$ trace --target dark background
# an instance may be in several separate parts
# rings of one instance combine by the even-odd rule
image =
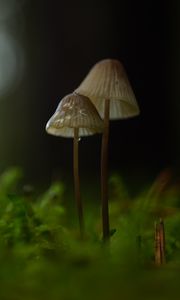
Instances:
[[[110,1],[106,0],[92,1],[26,0],[21,8],[20,13],[16,15],[16,19],[23,15],[23,28],[17,36],[24,48],[26,63],[26,69],[21,84],[3,98],[1,115],[3,122],[1,131],[3,136],[2,151],[2,169],[10,165],[21,165],[25,169],[25,173],[29,181],[45,182],[57,177],[67,178],[71,177],[72,167],[72,140],[47,135],[44,128],[46,123],[53,113],[61,98],[75,89],[80,83],[91,67],[98,61],[105,58],[115,58],[121,60],[125,67],[141,110],[141,115],[135,118],[111,122],[109,163],[111,172],[116,171],[120,173],[131,182],[135,182],[139,185],[154,177],[163,169],[168,167],[172,168],[174,173],[178,173],[179,167],[179,129],[180,125],[179,88],[178,76],[179,72],[179,45],[178,28],[179,6],[178,1]],[[101,135],[82,139],[80,143],[80,163],[82,177],[87,178],[98,176],[99,166]]]

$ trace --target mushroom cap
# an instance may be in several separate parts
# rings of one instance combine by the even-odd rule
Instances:
[[[76,90],[77,93],[84,95],[90,98],[96,107],[102,118],[104,117],[104,104],[106,99],[110,99],[110,119],[117,119],[126,118],[138,115],[140,111],[133,91],[130,84],[128,79],[124,68],[121,62],[117,60],[113,59],[106,59],[101,61],[94,65],[88,74]]]
[[[46,131],[50,134],[58,136],[69,137],[74,137],[74,128],[79,128],[79,136],[85,136],[92,135],[96,133],[99,133],[103,131],[103,122],[98,113],[95,107],[88,97],[76,94],[75,92],[64,97],[60,102],[55,112],[48,122],[46,126]]]

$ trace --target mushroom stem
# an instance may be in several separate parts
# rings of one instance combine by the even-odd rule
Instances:
[[[104,130],[102,138],[101,157],[101,192],[102,212],[102,221],[103,235],[103,239],[104,241],[108,240],[110,236],[109,223],[109,219],[108,198],[108,151],[109,131],[109,117],[110,103],[109,99],[105,99],[104,114]]]
[[[81,198],[80,189],[79,170],[79,158],[78,151],[79,133],[79,128],[74,128],[74,135],[73,154],[73,159],[74,177],[74,183],[75,193],[75,197],[77,208],[79,223],[80,232],[81,238],[83,238],[84,232],[84,225],[83,214],[83,210]]]

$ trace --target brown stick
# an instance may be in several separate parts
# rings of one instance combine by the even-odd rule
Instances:
[[[162,219],[160,219],[160,221],[155,223],[155,263],[158,267],[159,266],[165,263],[165,238],[164,223]]]
[[[109,239],[110,235],[109,224],[109,219],[108,198],[108,151],[109,131],[109,119],[110,101],[106,99],[105,101],[104,120],[104,130],[102,138],[101,157],[101,192],[102,212],[102,221],[103,235],[103,239],[104,241]]]
[[[79,130],[78,128],[74,128],[74,135],[73,154],[73,160],[74,178],[75,197],[76,202],[78,215],[80,232],[81,238],[83,238],[84,234],[84,222],[83,213],[83,209],[80,192],[80,188],[79,171],[79,159],[78,150],[79,134]]]

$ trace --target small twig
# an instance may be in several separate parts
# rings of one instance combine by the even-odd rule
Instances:
[[[155,263],[158,267],[159,266],[165,263],[165,238],[164,223],[162,219],[161,218],[159,222],[155,222]]]

